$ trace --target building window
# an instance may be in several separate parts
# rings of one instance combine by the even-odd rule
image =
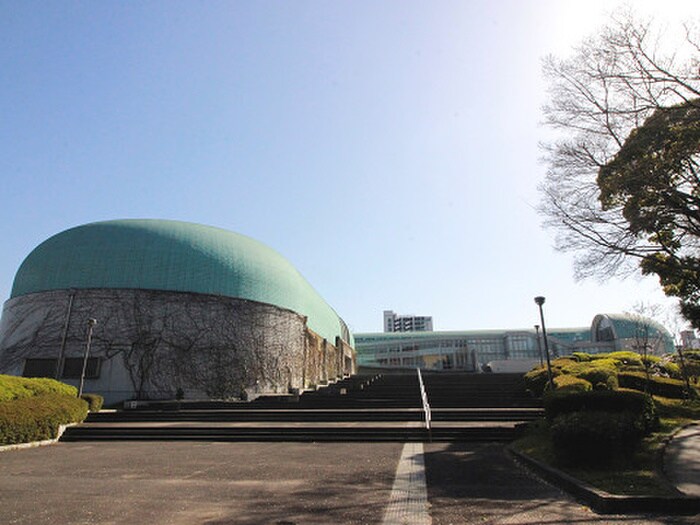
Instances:
[[[23,372],[23,377],[47,377],[52,378],[56,377],[56,369],[57,359],[53,358],[29,358],[25,360]]]
[[[81,376],[84,358],[66,358],[64,362],[62,378],[72,379],[79,379]],[[94,379],[99,378],[100,372],[100,359],[96,357],[89,357],[87,363],[85,377],[88,379]]]

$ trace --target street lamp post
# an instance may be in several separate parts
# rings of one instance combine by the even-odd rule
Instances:
[[[537,345],[538,349],[538,353],[540,361],[540,366],[543,367],[544,365],[541,343],[539,332],[539,325],[535,324],[534,327],[536,331]]]
[[[548,342],[545,325],[542,306],[545,301],[545,297],[541,296],[538,296],[533,299],[539,308],[542,330],[542,334],[544,341],[545,351],[547,363],[548,377],[551,392],[554,390],[554,386],[549,353]]]
[[[88,330],[87,339],[81,375],[78,396],[79,397],[82,395],[83,391],[85,377],[87,364],[90,350],[93,328],[97,323],[96,319],[92,318],[87,320]]]

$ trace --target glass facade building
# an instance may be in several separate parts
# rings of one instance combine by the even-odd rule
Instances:
[[[447,370],[480,371],[493,361],[518,361],[536,363],[543,359],[544,346],[541,332],[539,345],[536,330],[501,330],[373,333],[355,334],[356,349],[358,353],[358,365],[368,367],[391,368],[419,368],[429,370]],[[674,351],[673,338],[664,327],[650,319],[629,315],[602,314],[596,316],[590,327],[551,329],[547,332],[549,347],[552,357],[569,355],[574,352],[601,353],[625,349],[640,351],[642,345],[647,345],[650,353],[659,354]]]

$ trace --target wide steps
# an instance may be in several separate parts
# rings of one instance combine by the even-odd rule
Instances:
[[[211,427],[142,427],[98,428],[86,426],[78,426],[67,429],[61,441],[141,441],[146,440],[173,441],[266,441],[287,442],[291,441],[320,442],[438,441],[461,441],[478,442],[489,441],[508,442],[515,438],[518,431],[516,426],[493,427],[489,428],[474,427],[462,428],[457,427],[435,428],[428,432],[425,428],[361,427],[342,428],[330,427],[253,427],[233,428]]]
[[[503,442],[513,440],[524,424],[543,415],[541,407],[525,393],[522,377],[492,374],[424,374],[424,381],[432,410],[432,429],[426,430],[417,374],[413,373],[376,376],[357,376],[345,379],[322,389],[297,395],[281,395],[259,398],[249,403],[217,401],[175,401],[143,403],[135,409],[91,414],[85,424],[69,427],[61,439],[65,441],[142,440],[241,441],[348,441],[442,441]]]
[[[135,411],[101,412],[89,415],[85,423],[176,422],[180,421],[203,422],[345,422],[420,421],[424,419],[423,409],[410,408],[401,410],[359,410],[355,409],[333,410],[290,409],[284,410],[269,409],[257,410],[204,410],[158,411],[141,410]],[[470,409],[432,409],[432,421],[460,421],[465,422],[488,421],[530,421],[543,415],[542,410],[538,408],[508,409]]]

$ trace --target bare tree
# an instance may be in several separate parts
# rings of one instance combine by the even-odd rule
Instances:
[[[662,340],[662,335],[653,325],[652,319],[656,318],[661,313],[662,309],[661,305],[641,302],[637,302],[633,307],[633,310],[627,314],[632,320],[634,327],[634,350],[641,355],[646,379],[645,386],[645,393],[649,393],[649,388],[651,381],[651,364],[650,353],[655,353]]]
[[[696,116],[700,94],[700,36],[690,24],[685,27],[685,40],[675,51],[668,53],[663,50],[664,35],[649,22],[637,20],[630,12],[619,12],[608,26],[576,48],[572,56],[564,60],[550,55],[544,62],[544,74],[549,84],[549,101],[544,108],[545,122],[556,131],[557,138],[543,146],[548,172],[541,189],[543,196],[540,208],[545,217],[545,224],[556,231],[556,248],[575,253],[576,276],[580,278],[594,276],[604,278],[629,274],[638,270],[641,261],[657,254],[667,254],[672,246],[652,228],[631,227],[629,199],[622,192],[602,194],[600,176],[626,147],[633,131],[642,128],[653,115],[679,105],[692,112],[693,126],[697,123]],[[700,189],[694,164],[697,151],[691,149],[683,165],[671,168],[684,177],[689,175],[696,189]],[[670,210],[664,203],[674,229],[685,209]],[[697,238],[692,243],[684,229],[679,238],[682,247],[697,247]],[[668,144],[655,145],[658,150],[647,152],[653,159]],[[635,168],[637,187],[641,186],[639,178],[649,174]],[[667,188],[653,188],[662,195]],[[643,201],[630,207],[644,207]],[[639,151],[635,149],[633,158],[637,160]],[[671,181],[669,191],[677,189]],[[658,180],[658,172],[651,174]],[[647,271],[657,273],[653,267]]]

